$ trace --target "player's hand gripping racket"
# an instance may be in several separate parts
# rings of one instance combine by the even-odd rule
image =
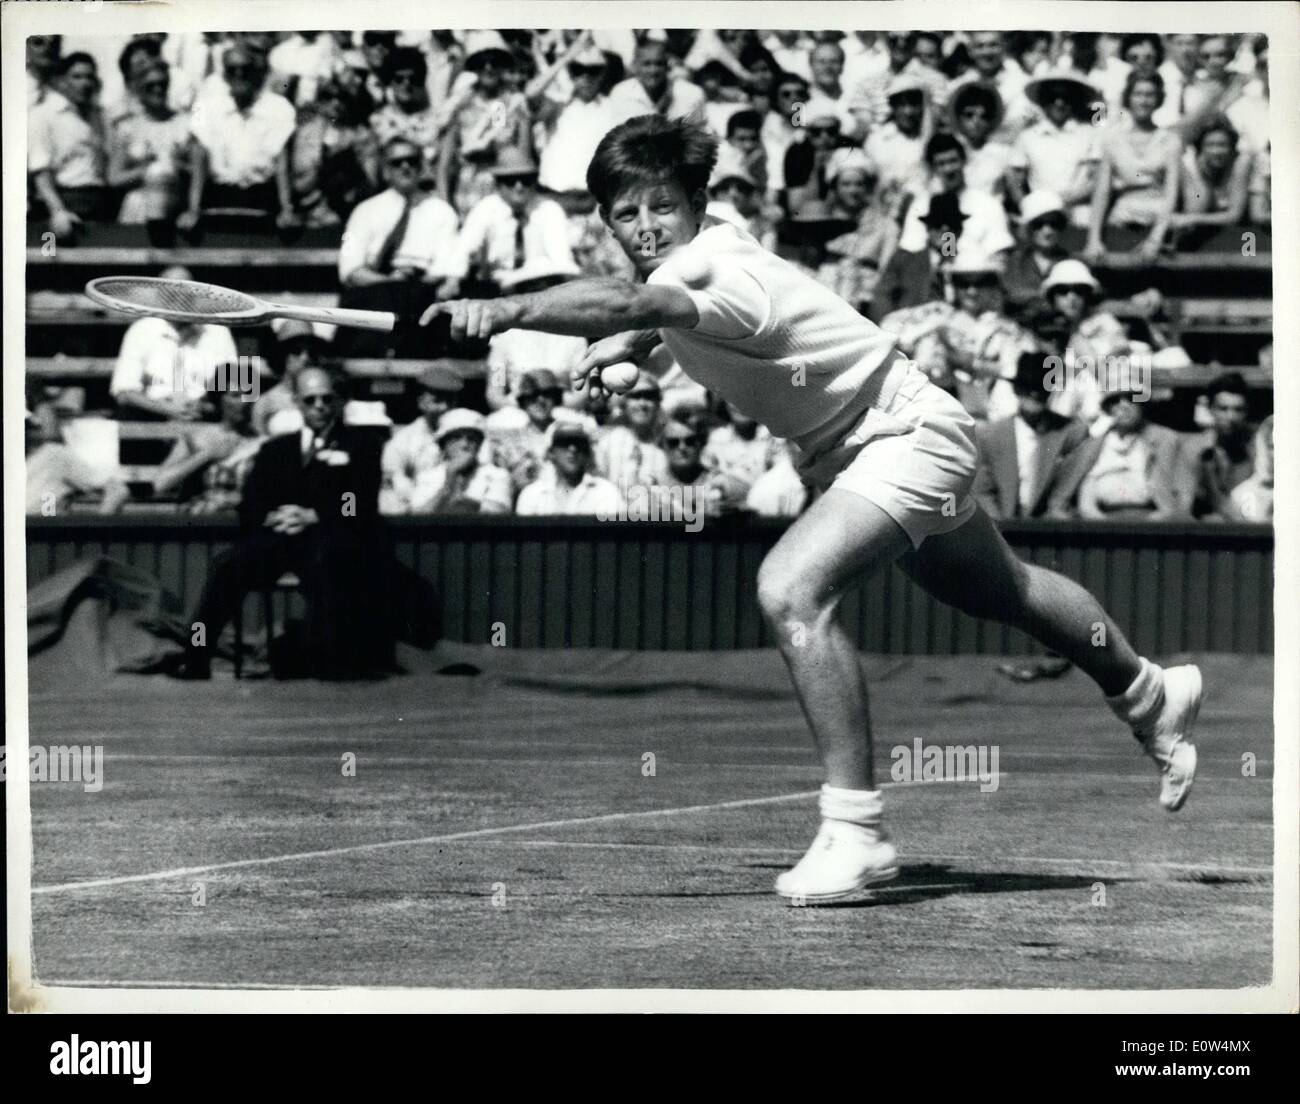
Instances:
[[[320,308],[272,303],[242,292],[202,282],[148,277],[112,276],[90,280],[84,291],[90,299],[108,308],[130,314],[159,317],[174,321],[218,324],[232,327],[258,325],[276,317],[312,323],[323,323],[379,331],[393,331],[398,319],[395,313],[341,308]]]

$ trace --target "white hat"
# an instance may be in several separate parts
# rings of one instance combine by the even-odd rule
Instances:
[[[1045,215],[1051,213],[1057,213],[1064,214],[1065,209],[1061,197],[1055,192],[1043,189],[1030,192],[1022,201],[1020,207],[1022,223],[1026,226]]]
[[[826,172],[827,181],[832,184],[838,176],[846,172],[862,172],[874,180],[879,179],[879,170],[862,149],[845,147],[835,150],[828,161]]]
[[[472,31],[466,36],[464,65],[468,68],[472,68],[471,61],[479,55],[490,53],[501,53],[510,57],[514,56],[508,44],[501,34],[495,30]]]
[[[478,433],[482,436],[486,436],[485,419],[483,414],[466,408],[457,408],[449,411],[440,418],[435,440],[440,443],[448,434],[467,429]]]
[[[992,273],[1001,274],[1004,269],[1001,259],[972,249],[963,250],[959,247],[957,254],[949,270],[951,275],[986,273]]]
[[[905,69],[893,77],[887,86],[886,99],[891,99],[895,96],[907,92],[920,92],[924,95],[927,90],[925,85],[918,75]]]
[[[1102,99],[1102,94],[1098,89],[1075,71],[1053,70],[1042,74],[1026,83],[1023,90],[1024,96],[1039,107],[1043,106],[1042,95],[1047,86],[1053,84],[1064,84],[1072,86],[1075,94],[1086,106]]]
[[[1056,263],[1042,283],[1041,290],[1044,295],[1048,294],[1054,287],[1083,285],[1090,286],[1095,293],[1101,292],[1101,286],[1093,276],[1087,265],[1080,261],[1072,259],[1066,259]]]
[[[593,45],[588,47],[571,59],[570,64],[588,67],[607,67],[608,63],[604,53],[600,48]]]

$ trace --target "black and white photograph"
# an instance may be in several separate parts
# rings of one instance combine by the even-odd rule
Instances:
[[[321,1010],[328,990],[371,1010],[543,1010],[891,1009],[904,996],[934,1010],[1288,1012],[1297,1006],[1296,394],[1297,6],[1290,4],[461,3],[7,3],[4,7],[6,768],[10,1011]]]

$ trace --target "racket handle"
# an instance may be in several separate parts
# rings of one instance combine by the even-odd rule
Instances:
[[[393,330],[397,321],[397,315],[389,312],[342,308],[318,308],[275,304],[269,312],[269,316],[313,323],[329,324],[353,328],[388,332]]]

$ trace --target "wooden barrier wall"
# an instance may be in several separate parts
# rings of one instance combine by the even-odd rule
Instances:
[[[445,635],[452,640],[487,644],[499,622],[512,646],[697,650],[751,648],[773,644],[754,598],[758,564],[784,529],[784,523],[749,519],[709,522],[697,534],[671,523],[608,523],[575,518],[394,518],[389,524],[395,556],[433,582],[440,596]],[[1274,532],[1265,525],[1004,522],[1003,533],[1022,556],[1075,577],[1098,596],[1141,651],[1156,656],[1185,651],[1272,653]],[[192,608],[213,556],[231,544],[237,529],[226,518],[76,517],[29,519],[27,565],[29,587],[85,555],[106,555],[156,574]],[[863,650],[898,654],[1021,653],[1038,650],[1028,639],[1001,626],[973,620],[933,601],[894,567],[844,598],[843,622]]]

